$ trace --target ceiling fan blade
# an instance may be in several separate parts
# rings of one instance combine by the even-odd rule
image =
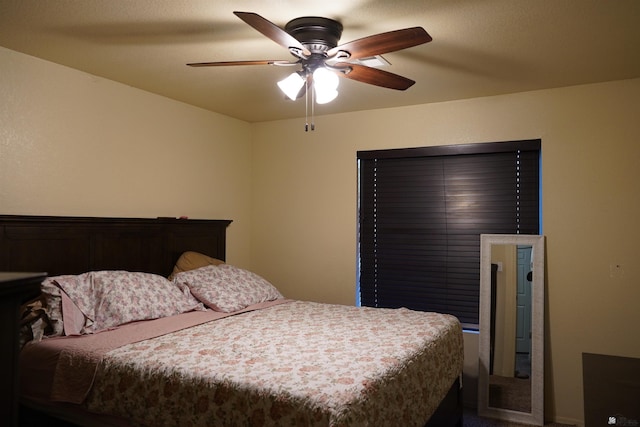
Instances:
[[[399,90],[406,90],[416,82],[405,77],[382,70],[357,64],[347,63],[338,63],[331,67],[339,70],[343,68],[345,72],[341,74],[345,77],[354,80],[382,87]]]
[[[332,57],[341,51],[348,52],[350,55],[348,59],[355,59],[364,58],[404,49],[429,42],[433,38],[421,27],[412,27],[409,28],[382,33],[355,40],[335,47],[327,51],[327,56]]]
[[[296,39],[284,30],[256,13],[248,12],[240,12],[236,11],[233,13],[246,23],[264,35],[287,49],[293,48],[299,51],[305,56],[310,56],[311,52],[306,48]]]
[[[191,63],[185,64],[192,67],[201,67],[224,66],[251,65],[272,65],[283,66],[296,65],[300,62],[294,62],[279,60],[248,60],[244,61],[231,61],[213,62]]]

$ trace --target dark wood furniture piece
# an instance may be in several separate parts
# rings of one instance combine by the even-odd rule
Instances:
[[[51,276],[66,274],[79,274],[87,271],[113,269],[148,272],[168,276],[180,255],[186,251],[197,251],[222,260],[226,259],[226,229],[231,220],[195,220],[165,218],[149,219],[76,217],[24,216],[0,215],[0,270],[27,271],[45,271]],[[460,382],[456,380],[441,405],[428,423],[427,427],[454,426],[462,427],[462,390]],[[26,417],[34,424],[60,427],[70,425],[65,422],[48,418],[43,414],[23,407]]]
[[[437,409],[425,426],[426,427],[463,427],[463,389],[459,378],[454,381],[454,383]]]
[[[582,353],[584,412],[585,427],[595,427],[604,425],[633,426],[640,426],[640,407],[638,403],[640,399],[640,358],[588,353]]]
[[[19,307],[25,301],[38,295],[40,291],[40,284],[46,278],[46,273],[32,273],[0,272],[0,345],[3,349],[0,353],[0,418],[5,425],[12,426],[18,426],[18,393],[19,317]]]
[[[168,276],[180,255],[187,250],[197,251],[224,260],[226,244],[226,229],[231,220],[198,220],[165,218],[151,219],[72,217],[24,216],[0,215],[0,271],[45,271],[51,276],[63,274],[80,274],[88,271],[116,269],[154,273]]]

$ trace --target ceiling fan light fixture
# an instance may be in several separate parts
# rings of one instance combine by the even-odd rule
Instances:
[[[339,84],[339,78],[337,74],[324,67],[318,67],[313,73],[313,82],[316,98],[316,103],[321,104],[325,104],[335,99],[338,95],[337,88]]]
[[[315,92],[315,100],[317,104],[325,104],[330,102],[334,100],[338,95],[338,91],[336,90],[331,90],[319,91],[316,87]]]
[[[305,84],[305,80],[303,76],[298,72],[294,72],[284,79],[276,83],[282,91],[286,96],[292,100],[296,100],[298,95]]]
[[[320,87],[328,89],[336,90],[339,85],[339,78],[337,74],[331,71],[324,67],[318,67],[313,73],[313,80],[316,87],[320,86]]]

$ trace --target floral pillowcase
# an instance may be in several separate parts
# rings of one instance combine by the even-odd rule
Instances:
[[[211,265],[176,274],[173,279],[180,287],[187,288],[194,296],[208,307],[216,311],[225,312],[231,312],[243,309],[250,305],[283,298],[279,291],[265,279],[254,273],[228,264],[223,264],[216,266]]]
[[[62,313],[64,320],[64,330],[66,335],[93,333],[134,321],[161,318],[204,308],[197,300],[165,278],[156,274],[122,271],[96,271],[73,276],[58,276],[50,279],[60,290]]]

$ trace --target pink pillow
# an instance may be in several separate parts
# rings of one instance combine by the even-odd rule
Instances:
[[[234,312],[245,308],[250,305],[277,299],[284,298],[275,287],[263,278],[252,272],[227,264],[215,266],[206,266],[197,269],[179,273],[174,276],[174,281],[180,286],[187,286],[193,295],[208,307],[216,311],[225,312]]]
[[[152,319],[170,316],[197,309],[203,309],[202,305],[190,295],[183,293],[176,285],[165,278],[156,274],[121,271],[98,271],[81,274],[77,276],[63,276],[55,279],[55,283],[66,293],[73,304],[86,316],[85,324],[79,332],[77,326],[72,329],[83,334],[92,333],[134,321]]]

